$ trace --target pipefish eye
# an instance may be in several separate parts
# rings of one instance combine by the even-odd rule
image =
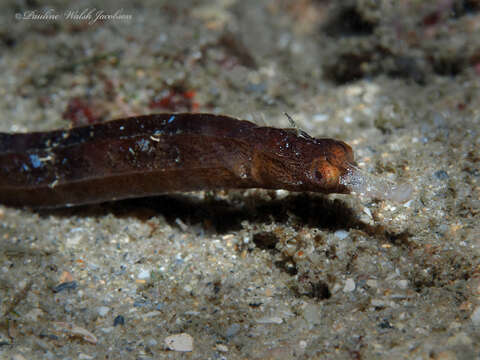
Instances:
[[[311,173],[313,176],[315,182],[324,186],[337,186],[340,174],[340,169],[336,166],[332,164],[325,158],[321,157],[322,158],[317,158],[313,160],[311,167]]]

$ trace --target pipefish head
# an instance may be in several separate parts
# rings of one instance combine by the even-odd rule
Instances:
[[[349,145],[341,141],[330,139],[317,139],[318,152],[318,156],[313,157],[309,171],[309,177],[311,180],[312,191],[327,193],[349,193],[350,189],[342,183],[342,179],[355,165],[353,150]]]

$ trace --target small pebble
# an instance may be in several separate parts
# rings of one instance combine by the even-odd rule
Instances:
[[[221,344],[217,344],[216,346],[216,350],[220,352],[228,352],[228,347],[225,345]]]
[[[320,307],[316,304],[307,304],[303,310],[303,316],[306,321],[311,329],[316,326],[320,324],[321,324],[322,316],[322,312]]]
[[[153,310],[155,311],[151,311],[144,314],[141,316],[145,319],[150,318],[158,316],[160,316],[162,313],[159,311]]]
[[[371,299],[371,305],[377,307],[382,307],[386,305],[385,301],[380,299]]]
[[[69,272],[67,271],[63,271],[60,277],[58,282],[61,283],[70,282],[74,281],[73,275]]]
[[[76,233],[72,235],[67,237],[66,242],[66,246],[72,248],[70,247],[75,247],[79,244],[84,243],[88,240],[88,236],[86,234],[82,233]]]
[[[149,338],[148,340],[147,338],[146,344],[150,347],[155,347],[158,343],[155,339],[151,338]]]
[[[140,307],[151,306],[150,301],[148,301],[144,299],[139,299],[141,300],[136,300],[133,304],[134,307]]]
[[[183,314],[190,316],[197,316],[201,314],[201,312],[190,310],[188,311],[187,311]]]
[[[143,269],[139,272],[137,278],[141,280],[146,280],[150,279],[151,273],[149,270]]]
[[[471,316],[471,319],[474,325],[476,326],[480,326],[480,306],[477,306],[473,312]]]
[[[384,329],[390,329],[394,328],[391,324],[387,319],[383,319],[378,325],[379,328]]]
[[[81,353],[78,355],[78,359],[81,360],[89,360],[94,359],[94,357],[83,353]]]
[[[77,287],[77,282],[75,281],[71,281],[69,282],[64,282],[52,288],[52,290],[54,293],[58,293],[65,290],[75,290]]]
[[[362,212],[360,216],[360,221],[361,221],[367,224],[373,225],[375,222],[373,218],[372,214],[369,208],[367,207],[363,207]]]
[[[5,345],[9,345],[11,342],[11,341],[5,334],[1,333],[0,334],[0,347]]]
[[[401,289],[407,289],[408,287],[408,280],[402,279],[404,280],[399,280],[396,282],[398,287]]]
[[[335,230],[334,236],[340,240],[343,240],[349,236],[349,232],[344,230],[337,230],[336,232]]]
[[[314,114],[312,118],[313,121],[318,123],[327,121],[329,117],[328,114],[318,113],[316,114]]]
[[[440,171],[436,171],[434,174],[435,177],[440,180],[446,180],[450,177],[449,176],[447,172],[443,170],[438,170]]]
[[[350,278],[346,280],[345,285],[343,289],[344,292],[350,292],[354,291],[356,286],[354,280],[351,278]]]
[[[115,317],[113,322],[113,326],[119,326],[119,325],[123,326],[125,323],[125,318],[121,315],[119,315]]]
[[[193,350],[193,339],[189,334],[185,333],[181,333],[179,334],[171,335],[166,338],[165,339],[165,344],[170,350],[182,352],[189,352]]]
[[[25,318],[31,321],[35,322],[39,321],[39,318],[44,315],[44,313],[41,309],[37,308],[34,308],[27,313],[25,314]]]
[[[280,317],[276,316],[273,316],[269,317],[263,317],[256,320],[257,323],[270,324],[274,323],[275,324],[281,324],[283,321],[284,320]]]
[[[188,231],[188,227],[181,219],[177,218],[176,217],[175,223],[179,226],[181,230],[185,232]]]
[[[240,329],[240,325],[235,323],[234,323],[227,328],[226,333],[225,332],[226,337],[231,337],[237,334]]]
[[[53,324],[57,330],[58,330],[62,331],[70,336],[83,338],[83,340],[92,344],[96,344],[98,341],[94,334],[87,330],[72,323],[64,322],[54,322]]]
[[[97,308],[97,312],[99,316],[103,317],[107,315],[110,310],[110,308],[105,306],[101,306]]]
[[[20,354],[14,354],[11,358],[11,360],[26,360],[24,356]]]
[[[447,343],[448,346],[471,346],[473,342],[473,340],[469,337],[467,333],[460,331],[453,335],[448,338]]]
[[[266,91],[266,87],[265,83],[257,83],[259,84],[253,83],[249,83],[245,86],[245,90],[246,92],[259,93],[263,93]]]

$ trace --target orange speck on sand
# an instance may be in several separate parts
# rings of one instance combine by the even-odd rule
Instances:
[[[64,270],[59,279],[59,283],[72,282],[74,280],[73,275],[69,272]]]
[[[194,90],[188,90],[183,93],[184,97],[191,99],[195,97],[196,93]]]

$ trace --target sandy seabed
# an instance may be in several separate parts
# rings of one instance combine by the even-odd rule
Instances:
[[[33,211],[0,206],[0,357],[7,359],[336,359],[470,359],[480,357],[480,235],[479,230],[480,180],[480,3],[476,1],[259,1],[219,0],[215,1],[103,2],[100,8],[95,2],[3,2],[0,6],[0,132],[51,130],[140,114],[187,111],[220,113],[278,127],[288,127],[287,111],[302,129],[315,137],[335,137],[352,145],[359,167],[370,174],[415,187],[411,200],[402,204],[347,195],[301,194],[253,189],[179,194],[72,208]]]

